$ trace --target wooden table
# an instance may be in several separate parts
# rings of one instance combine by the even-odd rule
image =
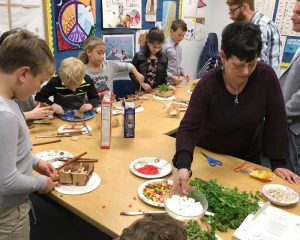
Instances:
[[[88,151],[86,157],[99,159],[99,161],[95,166],[95,171],[101,178],[101,185],[95,190],[89,193],[81,195],[63,195],[54,191],[49,194],[50,197],[74,213],[92,224],[99,229],[112,237],[120,235],[123,229],[142,216],[120,216],[120,211],[156,210],[160,210],[146,204],[139,199],[137,192],[138,186],[147,180],[137,177],[130,172],[128,167],[132,160],[142,157],[149,156],[153,156],[165,159],[171,161],[175,152],[175,138],[168,136],[171,133],[175,132],[184,114],[182,112],[179,118],[168,118],[164,112],[165,102],[154,100],[152,95],[146,95],[148,99],[143,101],[142,105],[145,110],[141,113],[136,113],[136,127],[135,131],[136,137],[131,139],[123,138],[123,127],[113,128],[112,133],[111,149],[107,150],[100,149],[100,131],[96,124],[96,118],[86,121],[88,125],[92,126],[93,137],[89,139],[82,135],[79,140],[74,141],[69,138],[62,138],[62,142],[49,145],[37,146],[33,147],[33,154],[46,150],[56,149],[68,151],[75,155]],[[223,162],[223,167],[210,167],[204,158],[199,152],[201,148],[196,148],[192,167],[193,173],[193,178],[198,177],[202,179],[207,180],[214,178],[220,183],[227,187],[232,187],[237,186],[239,190],[254,191],[261,190],[264,183],[254,179],[245,174],[233,171],[234,168],[240,165],[242,161],[233,157],[211,153],[210,154]],[[34,136],[56,133],[58,127],[66,123],[58,119],[54,119],[52,125],[37,125],[30,130],[33,143],[44,141],[46,139],[38,139]],[[176,95],[177,98],[189,99],[190,95],[187,91],[188,87],[177,88]],[[276,176],[272,183],[278,183],[286,185],[300,193],[300,185],[292,185]],[[300,204],[283,208],[288,211],[296,214],[300,214]],[[224,239],[231,239],[234,230],[230,230],[226,233],[217,233]],[[122,122],[122,114],[117,116],[121,124]],[[177,171],[174,168],[172,176]]]

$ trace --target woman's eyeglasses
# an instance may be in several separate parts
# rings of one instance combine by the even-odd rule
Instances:
[[[229,11],[228,14],[231,16],[233,16],[235,11],[243,6],[244,5],[240,5],[235,8]]]

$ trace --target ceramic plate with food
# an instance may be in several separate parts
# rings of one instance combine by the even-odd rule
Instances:
[[[93,172],[86,185],[84,186],[67,185],[59,184],[55,187],[55,190],[60,193],[70,195],[77,195],[86,193],[90,192],[94,190],[99,186],[101,182],[101,178],[94,172]]]
[[[48,162],[52,162],[51,163],[55,168],[57,168],[63,164],[63,162],[58,160],[60,158],[70,158],[74,156],[69,152],[60,150],[48,150],[46,151],[40,152],[34,155],[41,159]]]
[[[292,189],[283,185],[277,184],[268,184],[263,186],[262,191],[266,198],[273,203],[278,205],[285,206],[297,203],[299,200],[299,195]]]
[[[145,182],[139,186],[138,191],[138,195],[141,199],[141,200],[150,205],[158,207],[164,207],[164,195],[169,192],[173,185],[173,181],[172,180],[162,179],[157,179],[155,180],[150,180]]]
[[[143,157],[132,161],[129,167],[130,171],[134,174],[140,177],[153,179],[151,178],[160,178],[166,176],[172,172],[172,168],[171,164],[167,161],[166,160],[154,157]]]
[[[64,110],[64,114],[58,116],[63,120],[76,122],[79,121],[84,121],[92,118],[96,115],[95,112],[91,111],[84,112],[81,117],[76,116],[78,111],[77,110],[67,109],[68,110]]]

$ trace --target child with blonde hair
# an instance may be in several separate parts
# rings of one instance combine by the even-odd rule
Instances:
[[[131,72],[139,81],[144,82],[144,76],[138,72],[136,68],[130,63],[112,61],[108,61],[104,60],[105,48],[105,44],[102,39],[94,36],[91,36],[84,42],[83,47],[83,51],[80,53],[79,58],[85,65],[85,73],[91,77],[97,90],[100,96],[103,96],[105,91],[109,90],[113,92],[113,83],[114,73],[125,71]]]
[[[59,76],[53,78],[42,88],[40,92],[36,94],[35,99],[36,101],[46,103],[52,106],[54,112],[58,114],[64,114],[64,109],[75,109],[81,112],[86,112],[99,105],[100,100],[92,80],[88,75],[85,75],[85,68],[83,63],[79,59],[72,57],[70,57],[63,60],[60,67]],[[54,97],[54,102],[48,99],[52,96]],[[86,98],[89,100],[85,103]]]
[[[32,146],[27,126],[21,111],[14,99],[24,100],[40,89],[40,85],[51,77],[54,72],[55,65],[53,56],[46,42],[26,30],[21,30],[6,37],[0,47],[0,151],[0,158],[1,162],[0,173],[0,239],[29,240],[30,231],[29,218],[28,214],[30,207],[28,198],[28,194],[35,191],[42,193],[46,193],[52,191],[55,185],[51,178],[56,174],[56,170],[48,163],[32,155],[31,150]],[[33,177],[32,168],[43,175]]]

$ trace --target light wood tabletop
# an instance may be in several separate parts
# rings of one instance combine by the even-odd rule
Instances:
[[[112,129],[111,149],[100,149],[100,132],[97,116],[86,123],[92,127],[92,136],[81,136],[76,142],[70,138],[61,138],[62,142],[33,147],[33,153],[49,150],[62,150],[71,152],[74,156],[86,151],[85,157],[100,159],[95,165],[95,172],[101,177],[101,184],[96,190],[82,195],[67,195],[53,191],[47,195],[77,215],[112,237],[120,235],[123,229],[142,216],[121,216],[120,211],[163,210],[148,205],[138,198],[137,191],[139,186],[148,179],[139,178],[129,171],[129,165],[135,159],[143,157],[158,157],[171,162],[175,151],[175,138],[168,135],[175,132],[184,114],[182,111],[179,118],[169,118],[164,111],[167,102],[155,100],[151,94],[146,94],[142,104],[144,111],[136,114],[135,138],[123,138],[122,115],[115,116],[122,125]],[[200,153],[200,148],[196,147],[192,168],[193,174],[192,178],[198,177],[204,180],[215,179],[221,184],[227,187],[237,186],[239,190],[252,191],[260,191],[264,183],[253,178],[244,173],[237,172],[233,170],[243,162],[235,157],[206,152],[224,163],[221,167],[211,167]],[[51,125],[35,125],[30,131],[33,144],[46,140],[35,136],[57,133],[57,129],[66,123],[59,119],[53,119]],[[184,86],[176,90],[176,98],[189,100],[191,95],[187,91],[189,86]],[[300,185],[292,185],[276,176],[272,182],[285,185],[300,193]],[[300,203],[282,209],[299,215],[300,211]],[[234,230],[230,230],[226,233],[216,233],[224,239],[231,239]],[[176,171],[173,167],[173,173],[165,178],[171,178]]]

